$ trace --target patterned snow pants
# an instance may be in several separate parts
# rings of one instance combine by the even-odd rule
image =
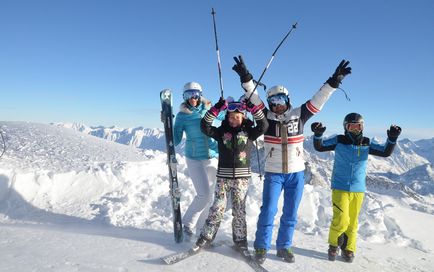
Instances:
[[[247,239],[246,210],[246,197],[248,188],[249,180],[248,178],[239,178],[235,179],[223,178],[218,177],[216,183],[214,195],[214,201],[209,211],[208,217],[200,234],[205,238],[211,241],[215,238],[216,235],[225,211],[228,196],[230,196],[232,203],[232,213],[233,217],[232,222],[232,227],[233,241],[235,242],[242,241]]]

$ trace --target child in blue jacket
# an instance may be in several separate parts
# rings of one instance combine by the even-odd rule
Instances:
[[[342,256],[346,262],[352,262],[354,258],[354,253],[356,249],[356,243],[358,224],[358,217],[362,204],[366,187],[366,170],[369,154],[384,157],[390,156],[394,149],[397,139],[401,132],[401,128],[393,124],[387,132],[388,138],[386,143],[382,145],[370,142],[369,138],[363,137],[364,119],[359,113],[350,113],[345,117],[343,125],[344,125],[345,134],[335,136],[323,141],[322,135],[327,128],[317,121],[310,126],[314,134],[314,148],[319,152],[335,150],[335,157],[331,181],[332,194],[333,216],[330,228],[328,241],[329,245],[328,254],[329,260],[334,261],[338,253],[338,245],[342,251]]]

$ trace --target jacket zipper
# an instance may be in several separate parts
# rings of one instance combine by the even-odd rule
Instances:
[[[287,147],[288,145],[288,140],[287,127],[282,123],[280,123],[280,133],[282,144],[282,169],[283,173],[288,173],[288,151]]]
[[[235,139],[236,135],[233,134],[232,137],[232,145],[233,161],[233,179],[235,179]]]
[[[209,141],[207,136],[205,134],[204,137],[205,141],[205,145],[208,155],[208,159],[211,159],[211,154],[208,141]]]

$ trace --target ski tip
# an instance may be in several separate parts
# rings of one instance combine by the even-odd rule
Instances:
[[[166,258],[161,258],[161,259],[164,263],[168,265],[172,263]]]

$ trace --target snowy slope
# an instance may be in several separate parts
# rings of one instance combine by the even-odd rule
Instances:
[[[173,240],[170,202],[168,196],[168,187],[166,155],[160,151],[139,149],[86,135],[78,131],[51,125],[28,123],[0,122],[0,126],[6,137],[8,150],[0,161],[0,261],[0,271],[204,271],[251,271],[228,246],[221,246],[172,266],[163,265],[159,258],[189,247],[189,243],[175,244]],[[326,260],[328,226],[331,218],[330,193],[326,176],[330,174],[331,162],[326,158],[307,153],[309,161],[308,181],[300,208],[298,225],[294,240],[296,264],[285,264],[272,255],[275,251],[274,247],[265,266],[269,271],[279,271],[289,266],[300,271],[434,271],[434,238],[431,234],[434,224],[434,206],[432,169],[423,158],[422,164],[411,170],[400,173],[409,166],[405,166],[397,173],[372,172],[368,179],[368,189],[360,218],[359,247],[354,264],[347,264],[339,261],[332,263]],[[261,203],[261,181],[255,173],[250,187],[247,202],[248,238],[251,247],[253,242],[256,221]],[[184,157],[179,154],[178,161],[179,178],[183,197],[181,204],[183,210],[193,198],[194,190],[189,180]],[[227,211],[216,240],[231,242],[231,214]],[[419,191],[408,179],[423,176],[429,174],[423,191]],[[390,169],[389,162],[384,162],[378,169]]]

